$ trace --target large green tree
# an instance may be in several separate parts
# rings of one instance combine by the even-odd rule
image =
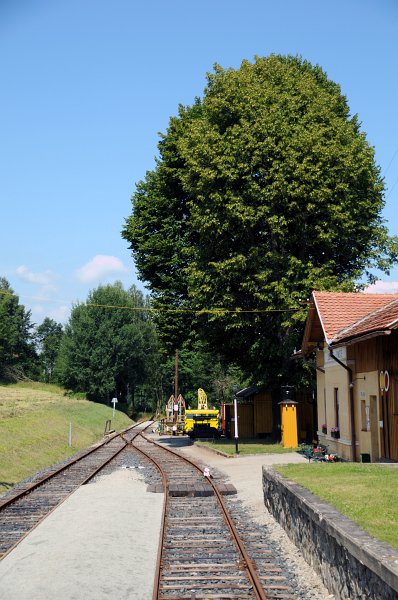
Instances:
[[[42,323],[36,327],[35,339],[39,360],[40,378],[47,383],[54,381],[54,368],[59,351],[63,333],[63,326],[52,319],[46,317]]]
[[[32,337],[32,332],[31,313],[25,309],[25,307],[19,303],[19,298],[14,292],[7,279],[0,277],[0,378],[7,380],[16,380],[34,376],[36,356]]]
[[[156,370],[158,357],[157,338],[150,315],[149,306],[142,293],[133,286],[127,292],[118,281],[116,284],[101,286],[90,292],[86,302],[74,306],[63,336],[56,370],[59,381],[68,388],[76,392],[86,392],[90,398],[100,401],[109,401],[113,396],[124,402],[130,400],[134,402],[137,386],[150,382]]]
[[[383,183],[370,146],[356,116],[351,115],[347,101],[337,84],[330,80],[322,69],[298,57],[272,55],[252,62],[244,61],[238,70],[217,67],[209,75],[203,97],[190,106],[180,106],[178,116],[171,118],[168,129],[159,142],[159,155],[156,166],[138,186],[133,198],[133,213],[126,221],[122,236],[129,242],[141,277],[149,283],[155,306],[159,309],[157,321],[164,344],[178,348],[190,329],[195,328],[217,350],[248,369],[260,379],[272,378],[276,381],[294,372],[287,360],[299,340],[306,311],[305,302],[312,289],[353,290],[357,279],[376,267],[386,272],[397,257],[397,240],[389,237],[381,215],[383,204]],[[201,315],[201,310],[219,310]]]

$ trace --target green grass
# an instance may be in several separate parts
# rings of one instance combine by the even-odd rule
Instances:
[[[285,448],[279,443],[274,443],[256,440],[239,440],[238,445],[239,453],[244,455],[257,454],[280,454],[297,450],[298,449]],[[228,439],[223,440],[209,441],[196,441],[197,445],[202,445],[225,453],[231,455],[235,455],[235,441]]]
[[[311,463],[297,465],[275,466],[274,468],[285,477],[303,486],[322,499],[333,505],[342,513],[354,521],[363,529],[376,538],[398,549],[398,470],[392,466],[386,466],[371,464],[345,463]]]
[[[98,441],[103,437],[106,420],[111,419],[112,429],[121,430],[133,422],[123,413],[116,410],[114,419],[112,416],[113,408],[83,399],[64,396],[64,390],[55,386],[48,386],[44,384],[23,384],[0,386],[0,495],[20,481],[41,469],[57,462]],[[69,423],[72,423],[72,447],[68,445]]]

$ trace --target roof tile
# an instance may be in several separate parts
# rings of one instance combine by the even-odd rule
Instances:
[[[333,342],[341,341],[345,339],[356,337],[377,331],[382,331],[387,330],[394,326],[398,321],[398,298],[396,297],[383,307],[374,311],[367,316],[361,319],[349,327],[339,332],[334,338]]]
[[[313,298],[320,318],[327,343],[346,337],[349,329],[349,337],[375,330],[379,327],[386,327],[398,318],[398,294],[383,294],[332,292],[321,292],[313,291]]]

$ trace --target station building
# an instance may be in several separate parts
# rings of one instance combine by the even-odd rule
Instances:
[[[317,433],[319,441],[348,460],[365,462],[398,461],[398,294],[342,293],[313,291],[300,354],[304,360],[311,360],[315,353],[317,377],[317,392],[316,396],[318,428]]]

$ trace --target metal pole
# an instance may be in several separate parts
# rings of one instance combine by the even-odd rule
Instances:
[[[176,349],[175,362],[175,391],[174,395],[173,418],[173,430],[172,434],[175,435],[177,434],[178,408],[178,395],[179,391],[178,386],[178,349]]]
[[[175,400],[177,401],[179,389],[178,388],[178,349],[176,349],[175,360]]]
[[[69,440],[68,440],[70,448],[72,445],[72,424],[70,421],[69,428]]]
[[[234,420],[235,440],[235,446],[236,454],[239,454],[238,441],[238,419],[237,402],[236,389],[234,389]]]

